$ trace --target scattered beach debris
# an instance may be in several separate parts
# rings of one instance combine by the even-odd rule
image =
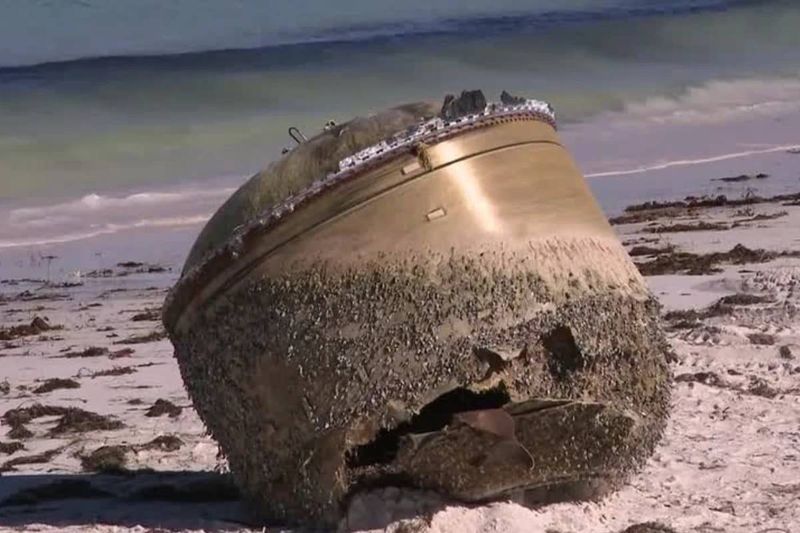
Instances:
[[[83,274],[83,277],[90,278],[102,278],[111,277],[114,275],[114,271],[111,269],[99,269],[95,270],[92,270]]]
[[[675,377],[675,383],[688,383],[691,385],[695,383],[700,383],[707,386],[714,387],[771,399],[776,397],[781,394],[792,393],[798,393],[800,389],[782,390],[777,389],[770,385],[764,378],[754,375],[748,376],[748,381],[746,386],[730,383],[716,373],[708,371],[680,374]],[[737,376],[742,375],[739,373],[729,373],[730,375]]]
[[[87,472],[91,472],[109,474],[120,474],[129,471],[126,467],[127,461],[127,453],[131,451],[131,447],[126,445],[106,445],[93,450],[91,453],[79,456],[83,470]]]
[[[140,344],[160,341],[166,338],[166,333],[162,330],[158,330],[142,335],[134,335],[121,340],[115,341],[114,344],[123,345]]]
[[[3,422],[13,429],[9,433],[9,438],[19,438],[12,435],[15,430],[19,430],[19,434],[25,435],[30,433],[24,425],[37,418],[48,416],[60,416],[64,414],[68,408],[38,404],[34,404],[28,407],[19,407],[6,411],[2,417]]]
[[[25,456],[16,457],[9,460],[0,465],[0,472],[6,472],[15,470],[17,466],[32,464],[48,463],[64,449],[62,448],[58,448],[50,450],[38,454]]]
[[[137,446],[137,449],[142,450],[156,450],[170,452],[179,450],[185,443],[180,438],[175,435],[162,435],[155,438],[150,442]]]
[[[35,316],[30,324],[19,325],[6,328],[0,328],[0,341],[9,341],[28,336],[38,335],[46,331],[63,329],[63,326],[57,325],[50,325],[47,319],[39,316]]]
[[[747,337],[752,344],[759,345],[774,345],[776,341],[775,336],[770,334],[758,332],[756,333],[752,333],[747,335]]]
[[[83,274],[84,277],[91,278],[100,278],[125,277],[134,274],[142,274],[161,273],[170,271],[170,268],[161,265],[144,263],[132,261],[122,262],[116,264],[117,269],[109,268],[96,269]]]
[[[54,307],[49,307],[42,305],[38,305],[34,307],[24,308],[13,308],[4,310],[4,313],[10,315],[15,314],[19,314],[26,313],[24,314],[33,313],[39,313],[45,311],[55,311],[58,309]]]
[[[9,299],[9,301],[16,302],[47,301],[52,301],[71,300],[72,298],[69,294],[65,293],[34,292],[26,290]]]
[[[644,245],[637,245],[630,249],[628,253],[631,257],[646,256],[653,256],[662,254],[666,253],[670,253],[674,251],[676,247],[669,245],[659,248],[652,247]]]
[[[750,376],[748,385],[746,390],[751,394],[771,399],[781,394],[781,391],[774,388],[763,378],[756,376]]]
[[[171,418],[178,417],[182,412],[182,407],[178,406],[167,400],[163,399],[159,399],[146,411],[145,416],[150,417],[158,417],[167,415]]]
[[[769,174],[763,173],[756,174],[743,174],[739,175],[712,179],[712,181],[733,182],[741,182],[755,180],[765,179],[769,177]]]
[[[159,321],[161,318],[161,308],[153,308],[151,309],[147,309],[132,316],[131,320],[135,322],[142,321]]]
[[[22,443],[18,442],[0,442],[0,453],[7,455],[11,455],[21,450],[25,449],[25,447]]]
[[[784,345],[779,347],[779,355],[782,359],[787,360],[794,360],[796,357],[795,351],[788,345]]]
[[[129,357],[135,353],[135,350],[131,348],[124,348],[113,352],[109,354],[109,359],[117,359],[127,357]]]
[[[689,383],[695,382],[710,386],[723,387],[728,384],[719,375],[714,372],[706,371],[702,371],[698,372],[678,374],[675,378],[675,382],[680,383],[684,382]]]
[[[80,388],[80,384],[76,381],[71,379],[57,378],[51,378],[46,380],[43,384],[31,391],[36,394],[41,394],[50,392],[61,389],[75,389]]]
[[[14,430],[20,430],[22,435],[33,435],[24,425],[35,419],[48,416],[60,416],[56,426],[47,434],[54,436],[69,433],[85,432],[99,430],[112,430],[124,427],[123,423],[109,416],[101,415],[75,407],[54,406],[37,404],[25,407],[20,407],[8,410],[2,417],[3,421]],[[18,439],[10,433],[8,437]]]
[[[91,378],[114,376],[129,375],[137,372],[136,368],[129,366],[116,366],[110,369],[99,371],[90,374]]]
[[[2,380],[4,381],[0,381],[0,394],[5,395],[9,394],[11,389],[10,382],[9,384],[8,380]]]
[[[68,408],[58,421],[55,427],[48,433],[53,436],[71,433],[83,433],[93,431],[101,431],[116,430],[125,427],[124,423],[107,415],[102,415],[92,412],[83,410],[79,408]]]
[[[648,522],[644,523],[636,524],[630,526],[620,533],[677,533],[674,529],[659,522]]]
[[[772,298],[768,296],[746,293],[736,293],[721,298],[706,308],[700,309],[675,310],[665,313],[663,316],[672,329],[687,329],[702,326],[701,321],[709,318],[729,315],[735,312],[737,307],[768,303],[774,302]]]
[[[800,192],[764,197],[748,192],[738,198],[729,198],[725,195],[711,196],[687,196],[683,200],[663,201],[648,201],[643,203],[631,205],[625,208],[622,215],[611,217],[608,221],[613,225],[629,224],[653,221],[659,218],[672,218],[692,214],[696,214],[698,210],[711,208],[749,206],[765,203],[779,203],[800,201]]]
[[[748,218],[735,220],[732,226],[734,228],[739,227],[745,224],[749,223],[762,221],[773,220],[787,216],[788,216],[788,212],[784,211],[774,213],[770,214],[756,214]]]
[[[7,434],[7,437],[11,439],[18,440],[24,440],[32,438],[34,436],[33,432],[28,429],[23,425],[13,427]]]
[[[723,272],[719,264],[729,264],[740,265],[754,263],[764,263],[780,257],[800,257],[800,252],[794,251],[787,251],[779,252],[760,249],[751,249],[741,244],[737,244],[729,252],[715,252],[704,254],[676,251],[662,254],[648,262],[635,263],[641,274],[647,276],[670,274],[704,275]]]
[[[648,233],[653,233],[657,234],[666,233],[691,232],[696,231],[712,231],[729,230],[732,226],[725,223],[717,222],[709,222],[701,221],[693,224],[677,223],[666,225],[661,225],[644,229],[641,231]]]
[[[61,358],[84,358],[106,356],[110,353],[108,348],[104,347],[91,346],[79,351],[71,351],[67,352],[57,357]]]
[[[0,501],[0,507],[15,506],[33,506],[50,501],[72,499],[95,499],[111,497],[112,493],[96,488],[90,481],[83,479],[60,479],[52,482],[20,490]]]

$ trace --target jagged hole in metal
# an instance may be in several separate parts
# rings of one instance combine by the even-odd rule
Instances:
[[[580,371],[584,369],[586,365],[585,358],[578,346],[569,327],[563,326],[559,326],[542,337],[542,342],[548,353],[548,366],[551,373],[554,377],[560,381],[566,379],[572,374]]]
[[[411,434],[419,434],[439,431],[451,423],[455,414],[477,410],[500,408],[509,402],[510,398],[504,386],[500,386],[485,391],[475,392],[463,387],[454,389],[438,397],[426,405],[408,421],[400,424],[392,429],[381,429],[369,443],[355,447],[347,453],[347,467],[356,468],[391,463],[398,453],[402,437]]]

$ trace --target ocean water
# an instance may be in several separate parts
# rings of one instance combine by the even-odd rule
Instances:
[[[445,93],[478,87],[495,98],[501,90],[548,100],[556,107],[563,136],[591,181],[639,179],[645,170],[750,152],[769,154],[800,143],[794,118],[800,114],[800,5],[794,0],[731,1],[715,0],[567,0],[556,3],[534,0],[412,0],[390,4],[365,0],[269,2],[251,0],[1,0],[0,5],[0,250],[43,247],[133,231],[197,228],[238,184],[293,144],[285,132],[291,125],[313,134],[329,119],[342,120],[405,101],[442,98]],[[619,192],[617,185],[597,188],[602,203],[612,210],[620,207]]]

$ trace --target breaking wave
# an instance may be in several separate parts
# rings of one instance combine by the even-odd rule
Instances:
[[[186,204],[198,201],[211,200],[219,203],[234,192],[236,188],[221,188],[216,190],[202,191],[198,190],[187,192],[144,192],[121,197],[104,196],[94,193],[88,194],[77,200],[53,205],[18,208],[10,210],[7,218],[9,223],[14,224],[43,226],[51,222],[60,223],[72,217],[83,217],[91,213],[97,214],[112,211],[119,212],[126,209],[132,209],[137,212],[149,207],[163,207],[169,204]]]
[[[0,249],[59,244],[88,239],[104,235],[112,234],[127,230],[147,228],[173,228],[198,225],[204,223],[210,218],[210,214],[187,217],[176,217],[149,219],[144,219],[124,224],[106,223],[97,228],[86,231],[79,231],[45,237],[34,237],[0,240]]]

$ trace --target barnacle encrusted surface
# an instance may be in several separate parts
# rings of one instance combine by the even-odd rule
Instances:
[[[383,478],[435,489],[464,500],[481,500],[527,489],[577,487],[575,495],[594,497],[593,489],[581,495],[580,487],[601,480],[614,487],[650,454],[664,427],[669,399],[669,380],[656,304],[645,296],[640,280],[619,248],[587,240],[580,242],[542,242],[539,250],[553,264],[563,261],[562,279],[542,278],[536,252],[526,257],[489,250],[468,256],[383,258],[355,269],[333,270],[323,265],[303,265],[280,276],[257,279],[226,295],[185,333],[174,337],[181,370],[198,410],[229,459],[232,470],[265,517],[325,523],[336,521],[344,497],[355,487],[377,483]],[[445,410],[506,409],[517,426],[511,439],[466,421],[460,429],[450,411],[414,424],[414,414],[449,392],[461,389],[473,394]],[[381,429],[399,428],[397,438],[369,444],[382,436]],[[556,399],[551,404],[525,405],[532,399]],[[554,250],[563,250],[562,257],[552,257]],[[413,435],[426,434],[424,443]]]

